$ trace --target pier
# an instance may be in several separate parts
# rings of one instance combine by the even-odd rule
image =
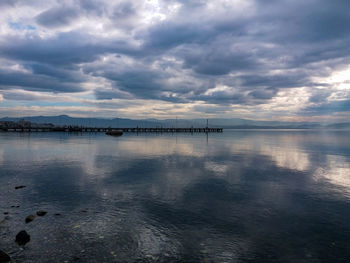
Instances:
[[[69,126],[67,127],[18,127],[4,128],[0,128],[0,131],[7,132],[106,132],[114,130],[120,130],[125,133],[129,132],[134,133],[219,133],[223,132],[223,128],[211,128],[207,127],[203,128],[193,128],[195,127],[187,128],[163,128],[165,127],[145,128],[140,127],[132,128],[120,128],[116,127],[114,128],[110,127],[106,128],[88,127],[78,127],[74,126],[74,127]]]

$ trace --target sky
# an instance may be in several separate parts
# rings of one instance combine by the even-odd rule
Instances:
[[[75,117],[168,118],[242,118],[260,120],[306,121],[350,121],[350,0],[344,0],[177,0],[116,1],[105,0],[0,0],[0,117],[12,117],[67,114]]]

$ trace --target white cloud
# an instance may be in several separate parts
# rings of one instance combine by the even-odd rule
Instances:
[[[269,119],[312,118],[302,117],[307,107],[350,98],[349,62],[347,22],[350,22],[344,6],[323,2],[316,6],[302,1],[291,1],[280,3],[265,2],[263,7],[260,1],[225,0],[211,1],[164,1],[154,0],[133,2],[121,0],[115,1],[92,1],[62,0],[38,1],[28,0],[2,3],[2,14],[0,18],[0,90],[3,100],[11,100],[12,104],[0,112],[12,115],[20,107],[26,107],[31,115],[37,112],[53,112],[49,108],[37,109],[33,104],[45,101],[53,103],[62,111],[67,107],[61,104],[75,102],[75,110],[68,110],[73,114],[84,115],[93,108],[95,113],[101,115],[107,112],[129,117],[143,116],[148,117],[174,117],[173,113],[184,117],[194,117],[206,114],[212,116]],[[324,30],[323,21],[338,20],[343,21],[337,30]],[[109,93],[120,105],[116,111],[113,103],[104,101]],[[330,115],[343,119],[340,112]],[[329,20],[325,19],[324,9],[328,10]],[[298,19],[292,14],[298,9]],[[23,99],[32,103],[23,105]],[[167,112],[156,110],[160,108],[167,109]],[[208,112],[199,112],[200,107]]]

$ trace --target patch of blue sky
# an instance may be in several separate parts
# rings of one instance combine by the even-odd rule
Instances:
[[[82,95],[79,95],[79,98],[84,99],[88,99],[95,100],[96,98],[94,94],[86,94]]]
[[[27,30],[36,30],[36,27],[32,25],[28,25],[26,26]]]
[[[26,30],[36,30],[36,27],[32,25],[24,25],[18,22],[10,22],[8,23],[10,27],[11,28],[15,30],[21,30],[19,31]]]
[[[18,106],[18,103],[13,101],[10,101],[4,100],[0,102],[0,108],[5,107],[3,108],[10,107]]]

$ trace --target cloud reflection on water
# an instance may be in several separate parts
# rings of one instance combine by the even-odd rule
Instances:
[[[315,171],[314,176],[315,180],[320,180],[320,181],[324,180],[334,185],[341,192],[346,196],[350,198],[350,161],[349,157],[330,155],[326,155],[326,161],[323,167],[320,167]]]
[[[150,260],[176,260],[201,261],[205,259],[213,261],[242,262],[246,259],[267,259],[272,256],[285,262],[305,260],[311,253],[314,261],[322,258],[323,253],[348,255],[340,248],[325,248],[314,243],[315,238],[327,243],[340,235],[340,228],[350,229],[348,225],[333,224],[332,214],[341,222],[348,216],[349,212],[341,208],[348,206],[350,162],[349,158],[350,148],[344,141],[345,134],[332,134],[324,141],[325,134],[288,132],[228,132],[221,135],[211,135],[208,140],[202,135],[161,135],[124,136],[117,138],[100,135],[64,135],[50,134],[10,137],[1,134],[3,140],[0,149],[3,154],[3,160],[0,164],[0,180],[2,193],[11,191],[2,183],[9,181],[10,187],[21,182],[28,186],[25,191],[9,193],[8,198],[10,203],[21,202],[21,209],[17,216],[24,217],[34,207],[61,212],[66,216],[53,222],[41,221],[41,225],[31,224],[31,231],[48,234],[48,238],[61,249],[68,249],[68,254],[75,253],[83,246],[89,247],[93,253],[106,252],[105,260],[111,260],[116,257],[109,252],[115,251],[120,260],[130,261],[146,257]],[[34,238],[26,255],[30,258],[43,246],[50,251],[51,245],[42,245]],[[66,233],[67,243],[58,243],[52,239],[55,235],[61,238],[59,232]],[[22,220],[15,218],[7,223],[16,229]],[[297,249],[300,242],[308,242],[303,251]],[[1,209],[7,209],[9,204],[0,201]],[[329,194],[334,192],[340,193],[345,199]],[[315,231],[320,224],[324,227],[322,231]],[[80,239],[80,245],[71,242]],[[333,206],[324,206],[329,202],[333,202]],[[279,240],[289,240],[282,245]],[[0,245],[9,246],[4,241]],[[88,209],[82,214],[81,209]]]

